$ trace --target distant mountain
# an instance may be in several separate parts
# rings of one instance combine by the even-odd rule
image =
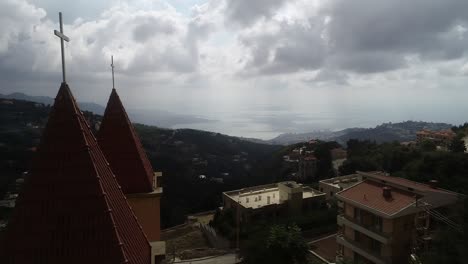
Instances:
[[[52,105],[54,101],[54,99],[50,97],[44,96],[33,96],[27,95],[23,93],[13,93],[6,95],[0,94],[0,98],[11,99],[21,100],[34,102],[41,103],[45,105]],[[103,115],[105,108],[99,104],[86,102],[78,102],[80,109],[84,110],[85,111],[89,111],[99,115]]]
[[[135,124],[136,130],[154,169],[163,172],[164,198],[161,202],[161,224],[163,228],[183,223],[189,213],[212,210],[218,207],[221,203],[222,192],[259,184],[264,184],[272,181],[271,174],[258,174],[256,169],[264,165],[263,161],[282,148],[281,146],[254,143],[234,137],[212,132],[189,129],[168,129],[145,125]],[[45,106],[47,102],[42,103],[13,99],[4,100],[0,101],[0,198],[23,172],[30,169],[31,161],[41,138],[42,131],[46,124],[51,106]],[[94,133],[103,117],[86,111],[85,116]],[[0,213],[0,221],[7,216]]]
[[[272,139],[267,141],[272,144],[289,145],[307,141],[315,139],[326,141],[331,141],[336,139],[349,133],[359,132],[367,129],[364,128],[349,128],[337,131],[325,130],[316,131],[304,133],[285,133],[278,136]]]
[[[211,120],[196,116],[190,115],[177,114],[157,109],[149,109],[141,110],[127,109],[129,116],[134,122],[143,124],[169,128],[173,127],[177,125],[212,122],[216,122],[216,120]],[[0,98],[21,100],[41,103],[45,105],[52,105],[54,101],[53,98],[45,96],[32,96],[21,93],[14,93],[6,95],[0,94]],[[98,115],[103,115],[106,108],[96,103],[84,102],[78,102],[80,109],[84,111],[88,111]]]
[[[375,141],[378,143],[394,141],[410,141],[416,139],[416,132],[423,129],[433,130],[435,131],[439,130],[450,129],[453,125],[445,123],[437,123],[417,121],[404,121],[406,122],[394,123],[384,123],[373,128],[350,128],[338,131],[319,131],[307,133],[295,134],[290,133],[282,134],[275,138],[268,141],[270,143],[286,145],[317,139],[329,141],[336,141],[343,145],[350,139],[370,140]]]

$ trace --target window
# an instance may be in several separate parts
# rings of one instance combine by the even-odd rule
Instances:
[[[330,191],[330,196],[333,196],[333,191]]]
[[[372,226],[375,230],[380,231],[382,231],[382,218],[378,216],[374,215],[373,214],[372,220],[373,226]]]
[[[354,208],[354,216],[355,220],[359,223],[361,223],[361,210],[358,208]]]
[[[377,252],[380,253],[381,249],[381,243],[379,241],[372,239],[371,238],[370,248],[373,252]]]
[[[358,264],[359,263],[363,263],[361,262],[365,259],[361,257],[361,255],[357,254],[359,253],[354,252],[354,263]]]
[[[249,198],[247,196],[246,200],[246,203],[249,203]]]
[[[357,242],[360,242],[361,240],[361,233],[355,230],[354,231],[355,239],[353,239]]]
[[[262,196],[260,195],[259,194],[258,200],[261,201]]]

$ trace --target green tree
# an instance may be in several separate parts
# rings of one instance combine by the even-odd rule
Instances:
[[[307,258],[308,247],[302,236],[301,230],[296,224],[291,224],[289,225],[275,225],[265,229],[258,233],[253,235],[248,239],[243,241],[241,245],[240,253],[245,263],[270,263],[274,264],[293,263],[299,264],[302,263],[307,263]]]
[[[449,147],[449,149],[453,152],[457,153],[461,153],[465,151],[466,150],[465,145],[465,143],[463,139],[463,135],[457,135],[452,141]]]
[[[434,151],[437,149],[437,145],[432,141],[429,140],[425,140],[420,143],[420,149],[425,152],[429,152]]]
[[[336,148],[340,146],[338,143],[334,142],[323,142],[318,145],[315,149],[314,153],[318,160],[317,169],[317,174],[319,178],[329,178],[334,176],[334,172],[332,160],[331,149]]]

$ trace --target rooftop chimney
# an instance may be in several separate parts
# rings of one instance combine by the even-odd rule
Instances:
[[[383,187],[383,198],[384,196],[387,200],[388,199],[392,197],[391,191],[391,188],[387,186]]]
[[[438,181],[436,180],[430,180],[429,182],[429,186],[434,189],[436,189],[438,186]]]

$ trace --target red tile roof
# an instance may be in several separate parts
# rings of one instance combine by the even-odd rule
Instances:
[[[338,193],[337,196],[347,199],[364,206],[388,215],[392,215],[405,208],[415,202],[415,198],[413,193],[393,188],[392,187],[391,194],[392,194],[391,198],[385,198],[383,195],[383,188],[385,185],[380,183],[368,180],[362,182]]]
[[[364,176],[369,176],[369,178],[373,178],[387,183],[399,185],[409,188],[411,188],[417,191],[427,192],[428,191],[434,192],[453,193],[453,192],[446,190],[438,188],[432,188],[430,185],[417,182],[406,179],[405,178],[389,176],[383,174],[377,173],[368,173],[358,172]]]
[[[100,129],[97,136],[99,144],[111,166],[125,194],[134,193],[144,193],[153,191],[152,182],[154,172],[140,141],[130,121],[119,97],[115,89],[113,89],[108,102]]]
[[[62,83],[43,134],[31,172],[17,201],[15,209],[6,233],[4,249],[0,251],[1,263],[97,263],[118,263],[149,264],[151,260],[151,248],[141,228],[116,180],[85,119],[79,109],[66,83]]]
[[[321,257],[330,262],[335,262],[336,253],[338,248],[336,240],[336,234],[334,234],[318,240],[314,241],[309,244],[311,250]]]

